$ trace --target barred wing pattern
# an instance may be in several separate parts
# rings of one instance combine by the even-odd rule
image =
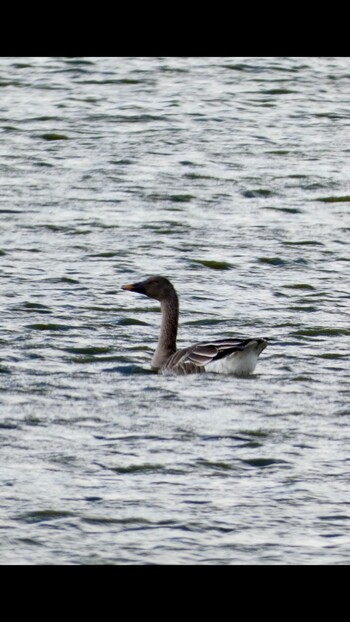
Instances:
[[[161,368],[161,373],[173,373],[177,374],[202,373],[206,371],[205,367],[216,361],[223,359],[227,359],[232,361],[233,357],[238,356],[240,361],[235,359],[235,366],[241,364],[243,372],[246,368],[247,373],[251,373],[249,367],[255,368],[257,358],[261,352],[267,345],[267,339],[258,338],[260,339],[231,339],[197,343],[189,347],[179,350],[169,357]],[[244,361],[249,356],[252,362],[244,365]]]

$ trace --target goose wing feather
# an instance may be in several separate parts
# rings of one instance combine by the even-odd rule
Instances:
[[[200,373],[205,371],[205,366],[214,361],[243,350],[251,343],[255,342],[258,340],[246,339],[229,339],[206,342],[201,342],[180,350],[179,350],[169,357],[163,366],[161,371],[171,370],[180,373]]]

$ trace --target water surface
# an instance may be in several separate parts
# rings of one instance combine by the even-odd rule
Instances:
[[[350,176],[349,147],[350,64],[348,58],[43,58],[0,59],[0,249],[1,277],[0,440],[1,444],[0,563],[11,564],[344,564],[350,563],[349,462],[349,291]],[[185,377],[162,377],[148,373],[161,319],[157,303],[121,290],[121,285],[154,273],[164,274],[174,282],[181,300],[179,346],[203,339],[242,336],[269,336],[272,344],[262,353],[255,375],[248,380],[211,374]]]

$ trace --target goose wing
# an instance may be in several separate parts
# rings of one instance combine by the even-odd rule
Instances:
[[[179,350],[169,357],[163,366],[161,371],[167,371],[175,373],[200,373],[205,371],[205,366],[214,361],[224,358],[237,352],[240,352],[250,347],[261,347],[261,351],[266,345],[266,339],[228,339],[206,342],[201,342],[180,350]]]

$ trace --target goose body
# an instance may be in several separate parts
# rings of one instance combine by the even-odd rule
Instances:
[[[183,374],[202,373],[206,371],[211,371],[221,373],[229,373],[239,376],[245,376],[253,373],[260,353],[266,348],[268,342],[267,338],[239,339],[225,339],[200,342],[183,349],[177,350],[176,341],[178,325],[179,307],[178,297],[175,289],[169,280],[161,276],[153,276],[138,283],[122,285],[122,289],[139,293],[159,301],[161,305],[162,317],[160,333],[158,344],[152,359],[152,369],[158,373],[167,374]]]

